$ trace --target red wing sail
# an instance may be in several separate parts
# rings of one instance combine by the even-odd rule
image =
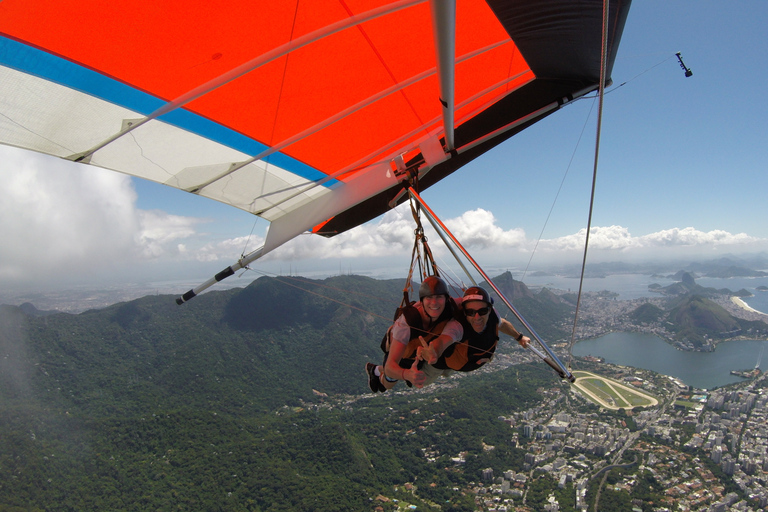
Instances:
[[[310,228],[332,236],[385,212],[398,191],[398,171],[415,162],[422,175],[421,188],[427,187],[575,97],[598,87],[602,1],[489,0],[423,1],[341,0],[195,2],[187,0],[138,0],[128,3],[87,0],[3,0],[0,6],[0,142],[86,163],[163,183],[249,211],[272,222],[265,252]],[[630,2],[611,0],[609,66],[613,62]]]

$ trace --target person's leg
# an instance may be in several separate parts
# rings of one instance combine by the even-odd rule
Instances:
[[[368,362],[365,367],[365,369],[368,379],[368,385],[372,393],[383,392],[389,388],[385,388],[382,383],[382,380],[379,375],[376,375],[376,369],[381,367],[378,367],[372,363]]]
[[[376,367],[375,372],[379,377],[381,385],[385,388],[382,392],[393,388],[397,384],[398,380],[392,380],[385,376],[383,365],[382,367],[381,365]]]
[[[428,364],[424,364],[421,368],[421,371],[425,373],[427,377],[424,386],[428,385],[433,383],[438,377],[442,376],[446,377],[451,376],[452,370],[445,370],[436,368]]]

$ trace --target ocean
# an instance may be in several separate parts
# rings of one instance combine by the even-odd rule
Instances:
[[[585,278],[583,287],[584,291],[599,291],[606,290],[617,293],[620,300],[627,300],[645,297],[659,297],[659,294],[649,290],[648,286],[652,284],[667,286],[675,282],[670,279],[641,274],[618,274],[600,278]],[[758,278],[697,278],[695,283],[705,287],[720,289],[726,288],[734,292],[745,289],[754,296],[742,298],[749,306],[768,315],[768,292],[757,291],[756,287],[763,286],[768,287],[768,276]],[[546,287],[577,292],[579,287],[579,277],[549,276],[525,276],[524,283],[533,290]],[[514,278],[520,280],[520,275]]]

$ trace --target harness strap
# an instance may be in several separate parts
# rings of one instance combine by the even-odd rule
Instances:
[[[402,361],[408,359],[412,364],[415,357],[417,350],[421,345],[419,337],[421,337],[428,343],[441,335],[443,330],[451,318],[448,318],[438,323],[428,332],[426,334],[415,332],[413,328],[411,330],[411,337],[407,346],[403,353],[403,357],[401,361],[401,367],[402,365]]]

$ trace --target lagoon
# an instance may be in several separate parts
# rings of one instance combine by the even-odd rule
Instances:
[[[656,336],[648,334],[618,332],[597,338],[576,343],[573,349],[574,356],[584,356],[589,355],[603,357],[608,363],[645,369],[677,378],[687,385],[702,389],[710,389],[746,380],[730,374],[730,370],[741,370],[754,368],[759,361],[762,372],[768,370],[768,350],[765,350],[768,340],[736,340],[719,344],[714,352],[691,352],[678,350]],[[578,370],[576,361],[573,370]],[[764,352],[766,357],[761,357]]]
[[[693,387],[707,389],[745,381],[739,377],[730,374],[731,370],[753,369],[768,341],[756,340],[740,340],[721,343],[714,352],[707,353],[680,351],[654,335],[635,333],[612,333],[605,336],[576,343],[573,352],[575,356],[593,355],[603,357],[610,363],[641,368],[672,376]],[[668,278],[643,274],[620,274],[597,278],[584,278],[584,291],[597,291],[606,290],[617,293],[619,301],[646,297],[660,297],[658,293],[649,291],[648,285],[656,283],[666,287],[674,281]],[[727,288],[735,293],[743,289],[754,295],[742,299],[751,307],[758,311],[768,314],[768,292],[756,290],[760,286],[768,286],[768,277],[745,278],[696,278],[696,284],[717,289]],[[526,276],[524,282],[535,290],[544,287],[578,291],[579,278],[551,275]],[[768,350],[764,350],[767,356],[761,362],[761,371],[768,371]]]

